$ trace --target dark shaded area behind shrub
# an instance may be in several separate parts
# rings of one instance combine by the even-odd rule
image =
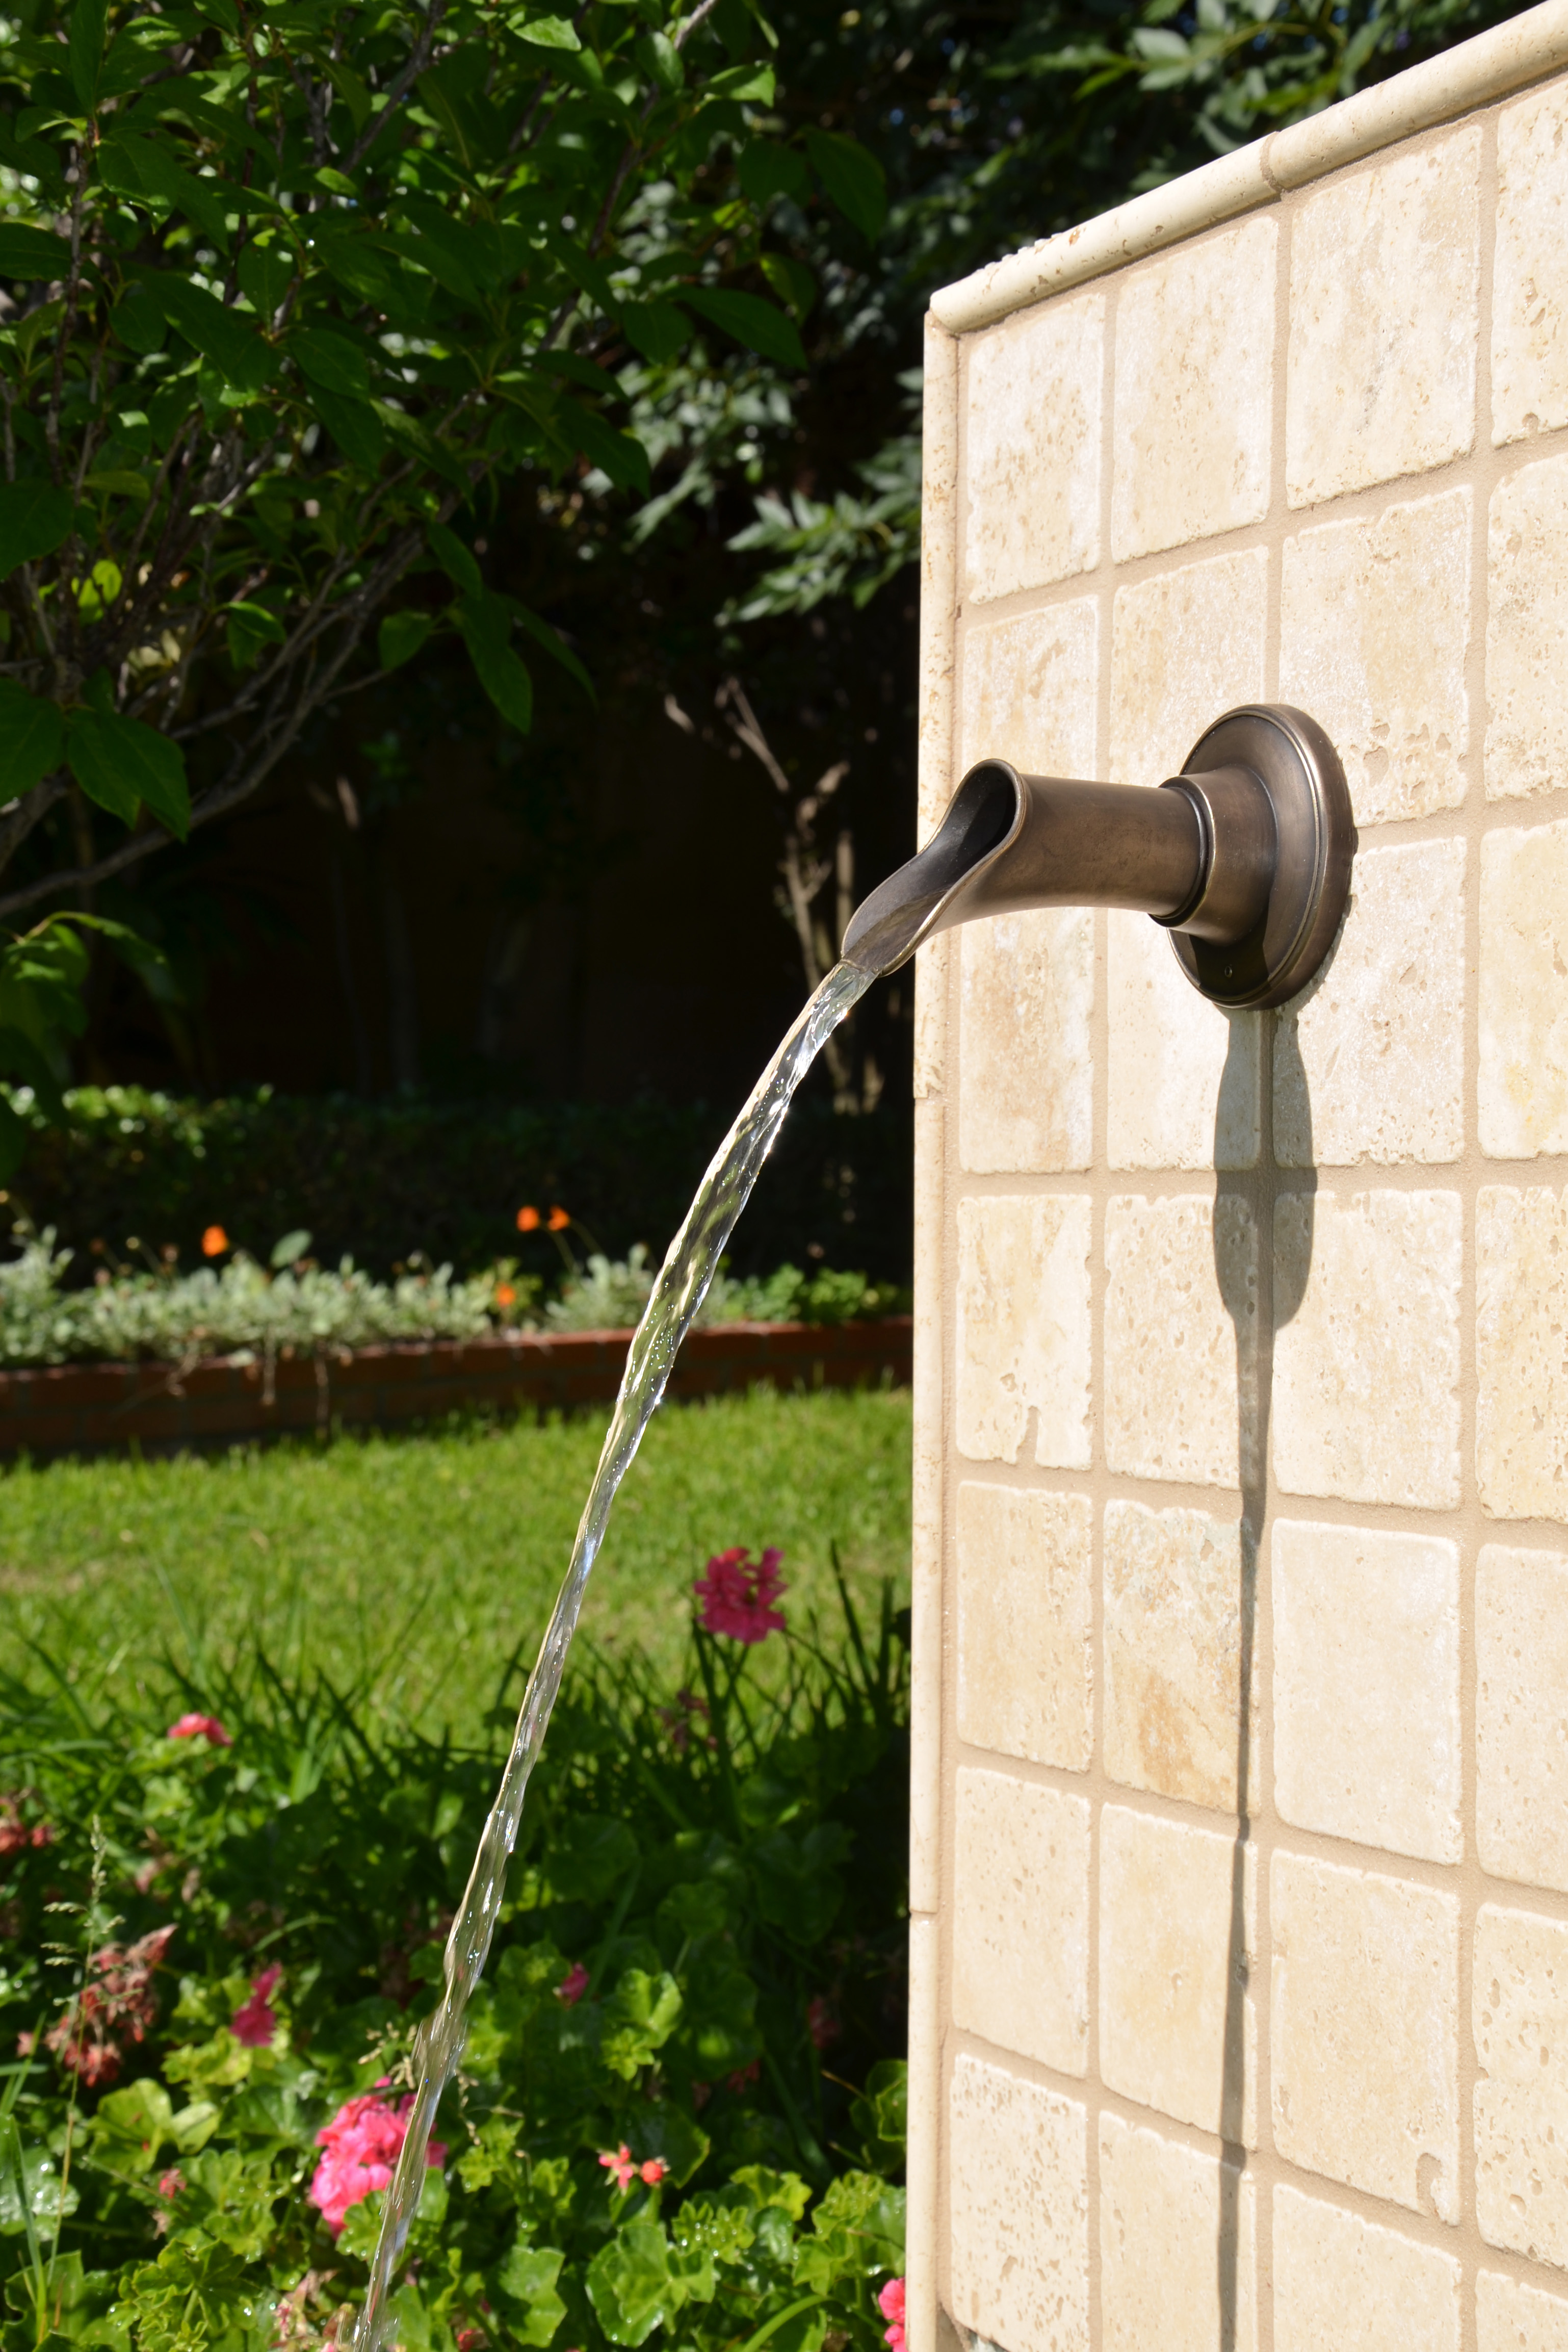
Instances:
[[[264,1259],[282,1234],[304,1227],[317,1259],[333,1265],[344,1254],[381,1276],[417,1252],[468,1273],[507,1255],[554,1282],[562,1262],[549,1234],[517,1231],[519,1207],[562,1205],[580,1224],[567,1238],[580,1259],[589,1235],[614,1257],[640,1240],[660,1257],[737,1106],[457,1104],[424,1097],[285,1097],[266,1091],[199,1103],[133,1088],[82,1088],[71,1096],[69,1129],[38,1127],[11,1194],[12,1204],[78,1252],[72,1278],[89,1279],[95,1239],[120,1255],[132,1237],[153,1253],[173,1244],[187,1265],[199,1259],[203,1230],[221,1223],[230,1242]],[[862,1269],[874,1279],[906,1283],[912,1258],[911,1111],[903,1102],[864,1117],[839,1114],[821,1093],[798,1102],[735,1237],[730,1264],[737,1274],[768,1274],[783,1263]]]

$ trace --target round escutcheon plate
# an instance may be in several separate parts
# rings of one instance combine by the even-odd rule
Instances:
[[[1273,809],[1277,833],[1276,867],[1265,912],[1250,934],[1232,945],[1221,945],[1173,930],[1172,946],[1189,981],[1209,1000],[1232,1009],[1276,1007],[1300,992],[1316,972],[1333,941],[1347,901],[1356,838],[1348,788],[1337,753],[1322,730],[1307,715],[1288,706],[1244,706],[1224,715],[1205,732],[1184,762],[1183,774],[1198,775],[1216,769],[1247,768],[1260,780]]]

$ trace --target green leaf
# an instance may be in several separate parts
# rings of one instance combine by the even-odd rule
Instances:
[[[549,1879],[552,1894],[558,1901],[600,1902],[606,1898],[640,1860],[636,1837],[624,1822],[610,1817],[584,1813],[574,1816],[548,1860]]]
[[[645,496],[651,492],[651,471],[646,447],[633,434],[615,430],[602,416],[568,397],[561,401],[558,422],[590,462],[604,473],[616,488],[637,490]]]
[[[0,789],[6,798],[20,796],[60,765],[64,749],[64,723],[60,710],[55,703],[30,695],[13,679],[0,679]]]
[[[857,142],[846,136],[811,129],[805,135],[810,160],[826,193],[837,208],[871,241],[877,239],[885,222],[887,208],[885,179],[881,163]]]
[[[382,620],[378,634],[378,659],[382,669],[395,669],[414,656],[426,642],[435,625],[434,615],[413,608],[406,608],[388,614]]]
[[[798,201],[805,199],[810,184],[805,162],[795,151],[774,141],[757,138],[741,150],[736,168],[743,190],[755,205],[763,205],[779,194],[787,194]]]
[[[642,2345],[683,2299],[670,2272],[668,2241],[664,2230],[655,2222],[642,2221],[627,2224],[594,2258],[588,2267],[586,2281],[589,2298],[608,2338],[617,2345],[634,2347]]]
[[[514,621],[528,634],[579,682],[591,701],[597,702],[596,690],[590,674],[582,662],[550,625],[514,600],[507,599]]]
[[[284,642],[285,632],[278,617],[267,608],[250,600],[236,599],[227,608],[225,617],[228,646],[231,659],[238,670],[247,668],[257,657],[265,645]]]
[[[654,30],[635,44],[635,53],[644,70],[659,89],[668,96],[674,96],[685,86],[685,70],[680,53],[666,35]]]
[[[110,314],[110,322],[119,339],[138,354],[149,354],[161,349],[167,337],[167,321],[162,312],[139,283],[130,286]]]
[[[527,2346],[548,2347],[566,2311],[566,2305],[554,2288],[564,2257],[555,2250],[531,2247],[519,2236],[496,2275],[502,2293],[514,2304],[525,2306],[521,2316],[510,2311],[506,2315],[508,2331]]]
[[[0,578],[6,576],[22,563],[36,561],[56,551],[69,535],[76,509],[70,493],[37,478],[0,486]]]
[[[142,282],[148,298],[194,349],[209,359],[225,381],[242,391],[258,393],[276,373],[276,357],[245,316],[231,310],[206,290],[188,279],[168,275],[150,276]]]
[[[689,341],[693,330],[690,319],[674,303],[658,299],[643,302],[625,302],[621,306],[620,322],[630,341],[642,355],[657,365],[672,358]]]
[[[74,0],[70,15],[68,50],[70,80],[85,113],[92,113],[96,105],[105,47],[107,0]]]
[[[111,2092],[100,2101],[94,2122],[95,2141],[117,2168],[144,2173],[152,2169],[165,2141],[173,2138],[172,2105],[165,2086],[153,2076],[123,2089]]]
[[[262,320],[270,326],[295,277],[295,258],[287,246],[275,242],[264,247],[252,243],[242,251],[236,267],[241,288]]]
[[[482,593],[463,597],[458,607],[458,626],[481,684],[500,715],[520,733],[528,733],[532,726],[532,687],[528,669],[508,644],[510,618],[506,599]]]
[[[524,41],[544,48],[574,52],[581,49],[581,42],[570,21],[556,16],[543,16],[528,20],[519,10],[507,18],[509,29]]]
[[[873,2175],[853,2171],[835,2179],[812,2213],[811,2235],[801,2242],[795,2256],[794,2273],[797,2284],[823,2294],[848,2289],[880,2273],[898,2274],[904,2268],[905,2192]]]
[[[8,1182],[20,1165],[29,1139],[29,1129],[4,1096],[0,1094],[0,1182]]]
[[[447,525],[433,522],[427,528],[428,541],[439,562],[456,586],[471,598],[483,596],[483,583],[478,565],[471,551]]]
[[[310,382],[329,392],[368,400],[371,391],[370,374],[362,351],[346,337],[324,329],[302,326],[290,336],[286,347]]]
[[[315,386],[310,395],[313,408],[345,457],[357,465],[372,471],[380,465],[389,446],[387,433],[374,405],[367,399],[343,398]]]
[[[681,299],[741,343],[779,364],[790,369],[804,369],[807,362],[797,328],[785,314],[759,297],[730,290],[685,286],[681,289]]]
[[[99,145],[99,166],[108,185],[123,194],[151,198],[187,214],[220,246],[227,249],[228,236],[225,206],[220,183],[202,180],[183,170],[163,146],[128,129],[119,127]]]
[[[776,97],[776,76],[772,68],[765,63],[747,63],[723,69],[710,78],[706,84],[707,94],[735,102],[754,102],[770,109]]]
[[[190,801],[183,751],[169,739],[139,720],[79,709],[70,715],[67,739],[67,761],[89,798],[131,824],[141,802],[182,841],[189,832]]]
[[[70,247],[67,240],[50,232],[18,222],[0,221],[0,278],[30,279],[64,278],[70,267]]]
[[[803,322],[818,299],[818,286],[814,275],[805,264],[790,257],[768,251],[759,257],[759,265],[771,288],[799,321]]]

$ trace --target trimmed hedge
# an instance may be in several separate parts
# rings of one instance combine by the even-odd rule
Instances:
[[[90,1280],[95,1240],[118,1257],[175,1247],[185,1265],[199,1260],[202,1233],[214,1223],[264,1263],[284,1234],[306,1228],[314,1257],[330,1265],[345,1254],[383,1279],[416,1254],[466,1274],[507,1256],[555,1286],[562,1263],[548,1234],[517,1232],[518,1208],[563,1206],[583,1229],[567,1235],[580,1261],[591,1240],[615,1258],[643,1241],[658,1261],[732,1115],[706,1105],[461,1105],[428,1098],[290,1097],[265,1089],[203,1103],[128,1087],[74,1089],[66,1129],[48,1128],[34,1111],[36,1135],[10,1192],[13,1204],[77,1253],[71,1279]],[[782,1263],[862,1269],[875,1280],[907,1283],[912,1261],[912,1115],[903,1103],[862,1118],[839,1114],[819,1095],[798,1102],[735,1237],[730,1261],[735,1273],[769,1275]]]

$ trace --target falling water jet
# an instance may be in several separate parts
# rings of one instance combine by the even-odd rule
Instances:
[[[1100,905],[1142,910],[1166,928],[1186,975],[1201,992],[1229,1007],[1281,1003],[1307,984],[1331,947],[1347,898],[1354,836],[1347,786],[1333,745],[1311,719],[1285,707],[1250,706],[1227,714],[1200,738],[1180,775],[1154,789],[1024,776],[1004,761],[984,761],[964,779],[928,845],[874,891],[850,920],[839,961],[797,1018],[712,1162],[667,1255],[636,1332],[565,1577],[522,1702],[505,1769],[444,1952],[442,1997],[415,2038],[415,2085],[403,2143],[383,2210],[353,2352],[382,2352],[392,2287],[420,2199],[435,2113],[462,2053],[466,2011],[488,1956],[531,1770],[542,1743],[612,1505],[796,1091],[821,1047],[877,977],[899,967],[933,934],[967,920],[1030,907]]]

